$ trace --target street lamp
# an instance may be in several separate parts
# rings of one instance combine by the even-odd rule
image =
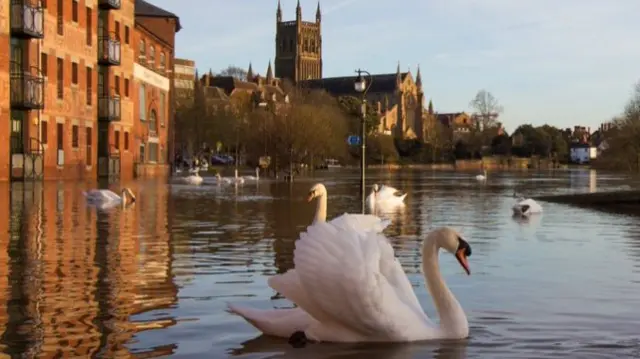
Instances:
[[[354,83],[354,87],[357,92],[361,93],[362,97],[362,106],[361,110],[362,114],[361,121],[361,178],[360,190],[361,188],[362,213],[365,214],[365,202],[366,196],[365,192],[366,188],[365,187],[366,149],[366,94],[372,83],[372,77],[370,73],[363,70],[359,69],[355,71],[358,75]],[[365,74],[368,79],[368,81],[361,75]]]

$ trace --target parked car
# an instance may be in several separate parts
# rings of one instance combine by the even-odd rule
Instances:
[[[211,156],[211,164],[219,164],[226,165],[233,164],[234,162],[234,157],[229,155],[219,154]]]

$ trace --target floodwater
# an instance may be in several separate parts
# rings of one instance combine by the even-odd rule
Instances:
[[[102,211],[87,207],[81,192],[85,185],[76,183],[0,184],[0,261],[0,351],[13,357],[146,358],[172,355],[178,358],[528,358],[619,358],[640,356],[640,218],[544,203],[544,214],[526,222],[512,219],[510,209],[514,188],[528,196],[637,187],[637,181],[587,170],[568,171],[521,173],[490,173],[486,185],[475,182],[474,173],[432,171],[370,172],[369,182],[387,183],[409,192],[406,209],[390,215],[394,221],[386,231],[425,311],[433,318],[436,314],[420,273],[420,242],[431,228],[446,225],[456,227],[466,236],[474,251],[470,259],[472,276],[465,276],[453,258],[443,257],[441,263],[445,279],[467,313],[470,325],[469,340],[392,345],[355,344],[351,345],[314,344],[302,349],[291,348],[284,340],[262,337],[250,324],[224,311],[227,301],[263,308],[291,306],[265,284],[268,277],[292,268],[292,254],[297,234],[310,223],[315,207],[302,200],[313,182],[322,181],[329,191],[329,217],[359,210],[357,170],[321,172],[316,180],[301,179],[293,185],[272,182],[246,183],[243,187],[193,186],[146,181],[128,183],[139,199],[131,208]]]

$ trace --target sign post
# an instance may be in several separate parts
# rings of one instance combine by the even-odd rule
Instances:
[[[352,146],[356,146],[361,144],[360,136],[354,135],[349,135],[347,139],[347,143]]]

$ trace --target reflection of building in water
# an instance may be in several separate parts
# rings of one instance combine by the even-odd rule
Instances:
[[[595,170],[590,170],[589,175],[589,192],[591,192],[592,193],[597,191],[597,171]]]
[[[174,321],[164,319],[143,323],[132,322],[130,317],[135,314],[175,304],[177,291],[171,280],[170,253],[167,234],[163,231],[166,220],[166,192],[149,194],[158,202],[151,204],[156,208],[132,208],[123,212],[118,209],[107,214],[86,208],[81,193],[75,185],[46,185],[42,189],[20,191],[15,189],[11,193],[12,204],[10,230],[13,249],[8,260],[2,260],[1,266],[10,263],[9,274],[12,285],[10,291],[0,291],[0,296],[9,294],[10,298],[0,298],[0,302],[9,301],[9,319],[1,341],[9,346],[6,351],[33,356],[56,357],[91,357],[97,355],[108,357],[130,356],[125,346],[137,331],[170,326]],[[137,223],[146,223],[145,230],[154,229],[148,237],[138,237]],[[163,346],[158,350],[144,356],[168,355],[171,346]],[[141,257],[137,257],[141,246],[152,247]]]
[[[11,202],[6,200],[10,198],[10,187],[8,183],[0,183],[0,198],[6,199],[0,202],[0,234],[0,261],[0,336],[6,331],[8,320],[8,310],[9,300],[8,296],[9,290],[9,280],[10,270],[8,254],[9,252],[9,236],[6,234],[9,233],[9,218],[11,211]],[[0,353],[6,352],[6,346],[2,337],[0,337]]]

